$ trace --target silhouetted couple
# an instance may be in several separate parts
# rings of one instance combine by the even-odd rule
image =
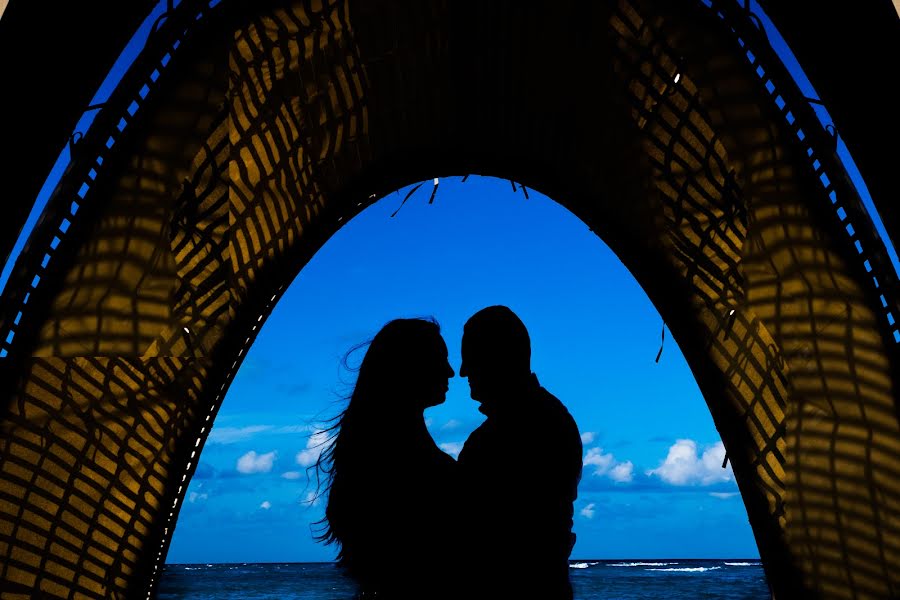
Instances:
[[[423,410],[444,402],[449,380],[454,374],[438,324],[424,319],[400,319],[387,323],[369,344],[347,407],[330,430],[333,441],[322,454],[317,467],[328,479],[328,498],[322,540],[340,545],[339,561],[359,584],[362,598],[513,598],[558,599],[572,598],[567,562],[574,543],[573,508],[582,466],[582,445],[576,424],[560,401],[541,387],[530,366],[530,338],[524,325],[508,307],[492,306],[476,313],[463,328],[461,377],[468,377],[471,395],[487,418],[468,438],[456,462],[436,445],[426,427]]]

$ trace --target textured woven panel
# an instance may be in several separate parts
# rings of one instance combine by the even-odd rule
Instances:
[[[215,58],[214,46],[165,80],[156,100],[167,107],[149,115],[144,127],[148,134],[135,139],[125,138],[117,142],[122,151],[108,159],[116,165],[96,168],[102,172],[91,191],[105,200],[103,210],[89,204],[83,207],[86,216],[73,215],[73,234],[82,238],[69,261],[60,290],[52,298],[48,319],[42,324],[32,354],[42,356],[122,355],[137,356],[202,356],[221,335],[221,315],[228,310],[228,295],[214,300],[208,298],[217,271],[228,258],[223,240],[228,227],[226,187],[208,170],[228,154],[228,141],[224,135],[217,135],[226,79],[224,65],[210,64]],[[222,296],[224,283],[219,276],[218,296]]]
[[[709,356],[730,382],[726,392],[733,412],[727,423],[716,419],[733,459],[739,451],[727,440],[737,418],[752,442],[743,448],[771,515],[783,530],[790,558],[802,574],[806,590],[834,598],[887,597],[896,593],[900,543],[896,522],[900,489],[900,472],[889,457],[897,451],[896,387],[889,377],[892,361],[884,355],[885,339],[881,311],[872,306],[871,284],[859,278],[858,265],[833,216],[829,191],[803,163],[807,157],[789,131],[760,127],[772,115],[772,106],[753,98],[760,82],[737,78],[744,56],[723,53],[708,36],[692,36],[678,26],[665,42],[632,23],[632,30],[645,36],[641,49],[663,67],[654,94],[636,82],[639,122],[647,135],[659,180],[657,186],[666,199],[672,254],[693,286],[709,327]],[[675,91],[665,91],[679,70],[685,71]],[[677,20],[672,15],[657,31],[667,31]],[[758,524],[753,525],[765,557]]]
[[[348,25],[347,2],[333,2],[314,10],[285,9],[263,16],[235,34],[234,47],[229,57],[231,102],[228,120],[231,151],[228,169],[230,200],[230,253],[235,286],[242,297],[253,284],[259,269],[281,256],[302,237],[307,226],[319,216],[325,204],[327,191],[340,183],[327,181],[333,169],[343,167],[344,173],[359,169],[359,162],[347,168],[333,164],[357,144],[366,124],[366,111],[360,100],[363,93],[363,73],[355,53],[353,37]]]
[[[474,172],[511,178],[554,197],[602,237],[641,283],[675,334],[703,392],[732,462],[771,586],[777,597],[884,598],[900,593],[900,434],[897,406],[896,280],[881,269],[884,251],[833,153],[831,141],[778,64],[749,15],[735,5],[637,0],[588,8],[579,4],[336,2],[224,3],[214,10],[183,0],[104,112],[105,124],[85,144],[50,203],[3,300],[3,446],[0,542],[4,579],[25,598],[39,590],[50,597],[142,597],[153,594],[185,489],[227,386],[280,293],[331,234],[380,195],[424,178]]]
[[[148,577],[147,545],[157,532],[160,514],[175,494],[175,472],[182,472],[189,425],[197,420],[197,399],[206,370],[178,359],[125,359],[54,358],[31,360],[3,425],[3,461],[0,465],[0,520],[3,524],[3,580],[11,586],[4,593],[20,588],[30,597],[39,592],[51,597],[129,597],[135,581]]]

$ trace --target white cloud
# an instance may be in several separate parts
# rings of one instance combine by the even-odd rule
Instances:
[[[593,467],[592,476],[606,476],[618,483],[630,483],[633,479],[633,464],[629,461],[617,461],[615,457],[612,453],[604,453],[602,448],[599,447],[589,448],[583,459],[583,465],[586,467]]]
[[[229,444],[247,440],[259,433],[270,430],[272,427],[268,425],[252,425],[244,427],[214,427],[210,432],[208,438],[208,443],[215,444]]]
[[[603,455],[602,448],[594,447],[589,449],[583,460],[583,465],[595,467],[593,475],[606,475],[615,463],[615,457],[610,453]]]
[[[316,463],[321,453],[321,450],[313,448],[314,449],[306,449],[299,452],[296,456],[296,462],[300,465],[306,467],[310,466]]]
[[[266,510],[270,509],[271,507],[271,503],[267,500],[263,502],[262,502],[259,508]]]
[[[309,432],[312,428],[307,425],[290,425],[286,426],[282,426],[274,429],[272,433],[284,434],[301,433],[305,433]]]
[[[276,427],[271,425],[250,425],[243,427],[214,427],[210,432],[208,439],[208,443],[217,444],[231,444],[248,440],[263,432],[268,435],[285,434],[308,433],[312,428],[308,425],[288,425]]]
[[[702,454],[698,456],[698,445],[694,440],[686,439],[678,439],[669,449],[667,456],[660,466],[647,472],[648,475],[655,475],[671,485],[705,485],[732,480],[732,473],[730,464],[726,470],[721,467],[725,454],[725,449],[723,443],[719,442],[705,449]]]
[[[462,426],[462,422],[456,419],[449,419],[445,424],[441,426],[440,430],[445,431],[452,430],[460,428]]]
[[[208,494],[206,493],[190,492],[188,499],[190,503],[194,503],[200,501],[208,499]]]
[[[584,445],[593,443],[596,438],[596,432],[585,432],[581,434],[581,440]]]
[[[622,483],[632,482],[633,478],[633,465],[631,461],[627,461],[618,464],[610,470],[609,477],[614,481]]]
[[[580,510],[580,515],[588,519],[592,519],[595,515],[595,503],[590,503]]]
[[[303,500],[301,500],[301,503],[308,507],[316,506],[321,502],[321,497],[314,491],[308,492]]]
[[[463,447],[464,443],[462,442],[449,442],[445,443],[442,443],[439,445],[440,449],[449,454],[455,458],[457,458]]]
[[[282,473],[281,477],[290,480],[294,480],[298,479],[302,477],[302,473],[298,471],[290,471]]]
[[[267,473],[271,471],[277,454],[275,451],[259,455],[254,451],[249,451],[238,459],[236,467],[239,472],[244,474],[263,473]]]
[[[306,448],[297,453],[296,457],[296,461],[300,466],[309,467],[317,462],[321,453],[326,447],[329,441],[329,435],[327,431],[316,429],[309,437],[307,441]]]
[[[739,492],[710,492],[709,495],[716,498],[721,499],[728,499],[739,495]]]

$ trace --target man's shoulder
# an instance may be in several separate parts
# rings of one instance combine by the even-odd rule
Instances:
[[[536,416],[539,420],[539,424],[546,439],[553,440],[556,447],[577,448],[579,456],[581,452],[581,436],[576,422],[564,404],[554,395],[541,386],[538,392],[540,408]]]
[[[564,422],[568,425],[575,426],[575,422],[564,403],[557,397],[545,388],[540,386],[537,391],[542,410],[550,413],[562,422]]]

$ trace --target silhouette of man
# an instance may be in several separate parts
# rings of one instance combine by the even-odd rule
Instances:
[[[582,469],[582,446],[578,427],[562,403],[540,385],[530,366],[531,351],[529,334],[520,319],[506,306],[490,306],[473,315],[464,327],[460,376],[468,378],[472,399],[482,404],[479,409],[488,419],[470,435],[458,459],[463,492],[464,537],[460,560],[470,569],[465,597],[572,599],[568,562],[573,544],[573,506]]]

